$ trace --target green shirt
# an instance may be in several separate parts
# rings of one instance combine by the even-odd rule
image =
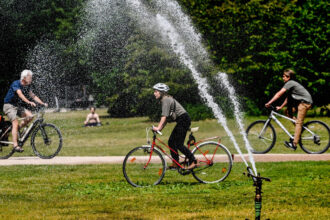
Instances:
[[[304,101],[309,103],[312,104],[313,102],[312,98],[310,94],[302,85],[297,82],[293,80],[290,80],[284,84],[283,88],[284,88],[287,90],[288,94],[292,98],[297,101]]]
[[[169,96],[165,96],[161,99],[162,113],[161,115],[166,117],[169,118],[171,111],[171,109],[174,110],[174,101],[175,103],[175,111],[174,111],[177,116],[178,117],[185,113],[186,113],[186,111],[179,102],[174,99],[173,97]]]

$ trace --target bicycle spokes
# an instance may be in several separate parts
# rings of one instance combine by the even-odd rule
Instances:
[[[227,149],[222,145],[215,142],[206,142],[201,144],[193,151],[195,158],[199,160],[199,166],[193,169],[193,174],[195,178],[201,182],[206,183],[212,183],[219,182],[225,179],[229,174],[231,170],[232,164],[232,159],[231,155]]]
[[[251,147],[253,153],[266,153],[271,150],[275,143],[276,139],[276,135],[275,130],[271,124],[264,120],[260,120],[254,122],[250,125],[249,126],[246,132],[247,132],[247,137]]]
[[[147,146],[142,146],[144,147],[139,147],[135,148],[127,154],[124,160],[123,165],[123,172],[126,179],[131,185],[138,187],[143,187],[158,184],[162,179],[165,173],[165,161],[162,156],[160,152],[154,149],[153,149],[151,155],[151,148]]]
[[[299,144],[300,144],[301,148],[307,153],[313,154],[324,153],[329,148],[330,144],[330,130],[328,126],[324,123],[320,121],[310,121],[305,124],[304,124]]]
[[[31,139],[32,148],[33,148],[35,154],[40,157],[44,159],[48,159],[52,158],[57,155],[60,150],[61,150],[62,144],[62,136],[59,130],[55,125],[49,124],[41,124],[33,133]]]

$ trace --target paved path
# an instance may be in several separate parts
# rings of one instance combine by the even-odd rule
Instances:
[[[72,156],[60,157],[61,156],[50,159],[41,159],[37,157],[12,157],[8,159],[4,160],[0,160],[0,166],[21,165],[67,165],[90,164],[119,164],[123,162],[124,156],[85,156],[81,157],[77,156],[73,157]],[[270,162],[293,161],[330,161],[330,154],[319,154],[315,155],[305,154],[266,154],[262,155],[253,155],[256,162]],[[240,156],[236,154],[234,157],[234,162],[243,162]],[[244,154],[244,156],[248,162],[248,155]]]

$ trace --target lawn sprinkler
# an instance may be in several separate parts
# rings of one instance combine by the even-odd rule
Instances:
[[[253,186],[257,187],[256,188],[255,203],[255,218],[256,220],[260,220],[261,218],[262,199],[262,181],[264,180],[269,182],[271,181],[269,178],[263,177],[260,176],[260,172],[257,177],[253,173],[251,168],[249,167],[247,167],[248,174],[242,173],[245,175],[249,177],[252,177],[253,182]]]

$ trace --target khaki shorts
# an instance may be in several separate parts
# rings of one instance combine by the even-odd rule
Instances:
[[[22,117],[22,116],[25,111],[25,109],[21,107],[13,106],[15,105],[10,104],[6,103],[8,104],[4,104],[3,109],[4,112],[8,117],[11,122],[18,118],[17,115],[20,117]]]

